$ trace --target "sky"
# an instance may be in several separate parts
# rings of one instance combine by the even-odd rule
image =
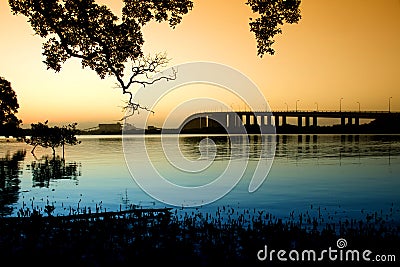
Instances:
[[[338,110],[341,102],[342,110],[388,110],[389,97],[392,111],[400,111],[400,0],[303,0],[301,6],[302,18],[298,24],[282,26],[283,33],[275,38],[275,55],[258,56],[254,34],[249,31],[249,18],[254,16],[244,0],[194,0],[194,7],[174,30],[165,23],[150,23],[144,27],[144,53],[166,52],[171,60],[167,67],[198,61],[216,62],[236,69],[253,81],[262,92],[272,110],[295,109],[296,102],[299,110]],[[100,123],[115,123],[124,116],[122,107],[126,98],[116,86],[115,77],[100,79],[93,70],[82,68],[78,60],[68,60],[58,73],[45,69],[41,48],[43,40],[34,34],[25,17],[12,15],[7,0],[0,0],[0,75],[9,81],[17,95],[20,106],[18,116],[23,122],[23,127],[29,127],[31,123],[48,120],[53,124],[77,122],[80,129],[93,127]],[[181,88],[161,101],[151,123],[159,126],[167,113],[185,99],[215,95],[222,99],[230,98],[214,86],[205,86],[200,90],[188,90]],[[123,1],[98,0],[99,3],[106,4],[119,16]],[[230,103],[236,109],[241,108],[241,104],[232,98]],[[199,111],[205,111],[206,106],[198,106]]]

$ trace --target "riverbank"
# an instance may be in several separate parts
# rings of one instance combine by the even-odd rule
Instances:
[[[369,258],[373,259],[376,255],[391,255],[399,259],[398,251],[400,243],[400,225],[387,220],[389,214],[366,214],[365,220],[356,220],[348,219],[334,223],[325,223],[318,217],[303,216],[296,217],[292,216],[287,219],[278,218],[265,211],[248,210],[240,213],[229,207],[223,207],[214,214],[205,214],[195,211],[188,212],[177,209],[167,209],[147,210],[134,209],[120,212],[92,214],[88,216],[69,216],[51,217],[34,210],[20,214],[21,218],[0,218],[0,256],[14,264],[40,264],[40,266],[60,265],[91,266],[132,266],[140,263],[148,265],[158,264],[180,266],[256,266],[307,265],[321,263],[325,265],[343,263],[339,260],[340,252],[338,240],[348,245],[341,248],[361,251],[370,250]],[[280,250],[300,252],[298,260],[280,261],[276,253]],[[338,258],[333,261],[326,255],[321,254],[321,250],[333,248]],[[304,250],[316,252],[316,256],[302,260],[302,254]],[[263,260],[266,245],[269,253],[275,249],[275,254]],[[366,265],[365,259],[357,261],[352,260],[351,265]],[[323,261],[317,261],[321,256]],[[387,262],[389,266],[394,262]]]

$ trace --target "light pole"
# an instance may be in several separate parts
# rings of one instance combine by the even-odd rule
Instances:
[[[297,111],[297,105],[298,101],[299,101],[301,100],[296,100],[296,113]]]
[[[391,101],[392,97],[389,97],[389,114],[391,111]]]
[[[344,97],[340,98],[340,113],[341,111],[341,102],[343,98]]]
[[[287,113],[288,111],[288,104],[285,102]]]
[[[359,106],[358,112],[360,112],[360,102],[356,102],[358,103],[358,108]]]
[[[316,106],[316,110],[318,113],[318,104],[319,103],[315,102]]]

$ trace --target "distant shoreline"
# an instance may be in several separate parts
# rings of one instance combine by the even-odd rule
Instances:
[[[268,131],[263,131],[263,133],[280,134],[400,134],[400,124],[389,127],[375,127],[370,125],[350,126],[345,126],[335,125],[331,126],[303,127],[288,124],[284,126],[280,126]],[[78,135],[117,135],[128,134],[132,135],[155,134],[207,134],[228,134],[228,132],[223,128],[213,127],[215,128],[190,129],[190,130],[184,129],[180,131],[176,129],[167,130],[157,129],[144,129],[132,131],[113,131],[107,132],[85,131],[79,131]],[[246,134],[259,134],[261,133],[258,127],[250,127],[246,129]],[[229,134],[235,134],[235,132],[230,132]]]
[[[146,129],[141,129],[137,128],[128,130],[123,130],[122,124],[117,124],[118,127],[114,127],[115,125],[109,129],[84,130],[78,129],[77,135],[118,135],[127,134],[131,135],[164,134],[204,134],[202,135],[217,134],[230,134],[314,134],[400,134],[400,120],[394,120],[389,122],[383,119],[377,119],[369,123],[359,125],[349,124],[343,125],[339,124],[328,126],[316,126],[312,125],[308,126],[300,126],[291,124],[287,124],[278,126],[263,126],[262,130],[258,124],[250,125],[244,125],[244,127],[230,128],[226,129],[218,124],[213,124],[209,127],[193,128],[186,125],[180,129],[162,129],[154,126],[150,126]],[[30,129],[25,128],[18,132],[19,136],[30,136]]]

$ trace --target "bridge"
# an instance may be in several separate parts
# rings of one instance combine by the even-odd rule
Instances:
[[[182,123],[181,128],[190,129],[196,129],[209,128],[221,126],[227,129],[230,129],[243,126],[249,127],[253,126],[266,127],[277,127],[287,125],[287,118],[297,118],[297,127],[317,127],[319,118],[341,119],[341,126],[351,125],[358,126],[360,125],[360,119],[368,119],[375,120],[380,119],[388,122],[398,120],[400,119],[400,112],[378,111],[273,111],[268,112],[262,111],[256,111],[252,112],[248,111],[233,111],[231,112],[208,112],[196,113],[190,116]]]

